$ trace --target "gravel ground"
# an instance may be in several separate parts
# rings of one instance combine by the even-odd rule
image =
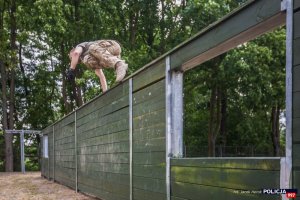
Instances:
[[[0,200],[97,200],[94,198],[78,193],[71,189],[62,185],[53,182],[46,179],[42,177],[40,172],[27,172],[24,174],[16,172],[10,173],[5,173],[0,172]]]

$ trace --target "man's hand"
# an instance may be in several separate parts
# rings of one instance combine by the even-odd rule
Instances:
[[[68,81],[71,81],[69,82],[74,81],[75,77],[75,70],[70,68],[66,71],[68,72],[66,73]]]

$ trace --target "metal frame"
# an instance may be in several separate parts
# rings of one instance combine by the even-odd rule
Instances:
[[[171,129],[172,131],[171,122],[172,124],[171,117],[171,105],[172,93],[171,89],[172,89],[170,69],[170,56],[167,56],[165,61],[166,61],[165,77],[166,83],[165,82],[166,106],[166,190],[167,200],[170,200],[171,193],[170,184],[170,159],[172,155],[172,145]]]
[[[25,147],[24,140],[24,134],[40,134],[41,132],[42,131],[34,130],[25,130],[21,129],[23,130],[5,130],[5,133],[12,134],[20,134],[20,147],[21,153],[20,157],[21,163],[21,169],[22,173],[25,173],[25,152],[24,145]]]
[[[183,73],[180,71],[172,71],[171,82],[172,89],[171,102],[171,139],[172,143],[171,144],[172,146],[171,150],[172,152],[172,156],[178,158],[183,157]]]
[[[130,78],[129,81],[129,154],[130,152],[129,159],[129,168],[130,188],[130,200],[134,199],[133,198],[133,162],[133,141],[132,143],[133,135],[133,113],[132,109],[133,107],[132,94],[133,90],[132,83],[132,78]]]
[[[74,129],[75,145],[74,153],[75,155],[75,190],[77,194],[78,190],[78,166],[77,151],[77,113],[75,109],[74,118],[75,118],[74,123]]]
[[[292,169],[292,86],[293,82],[292,78],[293,58],[293,0],[283,0],[281,6],[282,10],[286,10],[286,156],[281,159],[280,182],[280,188],[290,188],[292,173],[291,175]],[[282,195],[282,199],[287,200],[288,198],[284,195]]]

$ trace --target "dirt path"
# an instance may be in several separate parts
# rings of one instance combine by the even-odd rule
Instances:
[[[24,174],[14,172],[16,173],[0,173],[0,200],[61,200],[59,199],[66,200],[95,200],[96,198],[89,197],[82,194],[78,193],[71,189],[62,185],[49,181],[44,178],[42,178],[40,172],[27,172]]]

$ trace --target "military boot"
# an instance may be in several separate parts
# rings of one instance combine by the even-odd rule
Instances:
[[[126,72],[128,68],[128,64],[127,64],[123,62],[118,62],[116,65],[116,82],[119,82],[123,80],[126,74]]]

